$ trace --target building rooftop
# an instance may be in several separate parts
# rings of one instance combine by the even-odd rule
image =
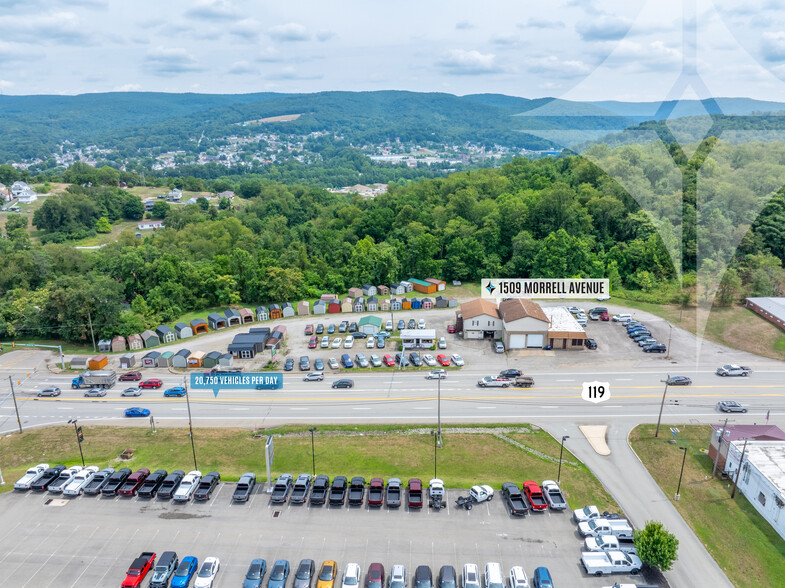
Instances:
[[[463,316],[464,320],[481,315],[487,315],[495,317],[499,317],[497,305],[493,301],[480,298],[475,299],[461,304],[460,309],[460,314]]]
[[[531,317],[548,323],[548,318],[539,304],[531,300],[519,298],[512,298],[499,303],[498,313],[506,324],[507,323],[526,317]]]
[[[751,298],[747,298],[747,300],[755,304],[773,316],[782,320],[785,320],[785,297],[755,297]]]
[[[581,338],[585,337],[585,330],[580,325],[572,314],[564,307],[543,307],[542,310],[550,322],[549,333],[573,333],[578,336],[574,338]]]
[[[785,496],[785,441],[748,441],[745,460],[747,460],[767,478],[778,491],[781,496]],[[737,441],[734,445],[741,451],[743,443]]]
[[[774,425],[739,425],[729,424],[725,429],[725,441],[733,442],[742,439],[753,439],[763,441],[785,441],[785,431]],[[722,424],[711,424],[712,428],[717,432],[723,429]]]

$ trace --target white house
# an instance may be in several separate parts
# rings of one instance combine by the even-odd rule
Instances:
[[[11,193],[15,198],[21,193],[26,190],[31,190],[31,187],[26,183],[22,181],[16,181],[11,187]]]
[[[463,332],[464,339],[479,339],[488,338],[499,339],[502,335],[502,320],[499,316],[496,304],[489,300],[478,298],[462,304],[456,312],[456,323]]]
[[[153,230],[158,229],[166,227],[165,226],[163,221],[154,221],[146,220],[138,223],[138,230]]]
[[[17,194],[18,202],[21,204],[30,204],[38,199],[38,195],[31,189],[27,189],[22,191]]]
[[[182,197],[182,191],[176,188],[173,188],[167,196],[167,200],[174,202],[180,202]]]

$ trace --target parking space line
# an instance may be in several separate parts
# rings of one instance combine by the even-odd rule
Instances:
[[[71,584],[71,588],[77,585],[82,577],[87,571],[91,565],[95,562],[98,556],[95,554],[89,564],[83,565],[83,571],[79,575],[75,581]],[[88,540],[92,538],[93,535],[97,532],[100,527],[95,527],[94,531],[89,535]],[[78,557],[77,555],[73,557]]]
[[[45,568],[46,563],[53,557],[55,556],[59,549],[67,545],[71,537],[79,530],[80,526],[76,525],[75,527],[65,540],[62,541],[57,549],[53,550],[49,557],[44,563],[23,586],[23,588],[28,585],[38,571]],[[47,587],[58,581],[57,575],[55,575],[47,585]],[[61,569],[66,569],[66,566],[61,566]],[[72,556],[69,560],[70,563],[70,559],[76,556]]]

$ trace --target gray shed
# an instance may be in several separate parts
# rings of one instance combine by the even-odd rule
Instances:
[[[174,353],[171,351],[167,351],[162,353],[158,358],[157,363],[157,367],[161,368],[170,367],[172,364],[172,360]]]
[[[72,358],[70,362],[71,369],[87,369],[87,365],[89,358],[81,356],[77,356]]]
[[[318,300],[314,302],[313,309],[313,314],[317,315],[322,314],[326,314],[326,310],[327,306],[326,302],[323,300]]]
[[[157,363],[158,359],[161,355],[161,353],[157,351],[151,351],[144,355],[142,359],[142,363],[143,367],[157,367]]]
[[[192,327],[185,323],[179,322],[175,324],[174,330],[176,334],[179,339],[183,339],[192,337],[194,333]]]
[[[282,317],[286,318],[287,317],[293,317],[295,314],[295,310],[293,304],[286,302],[281,305],[282,311]]]
[[[269,320],[269,309],[265,306],[257,306],[256,311],[257,321],[265,321]]]
[[[216,313],[211,313],[208,317],[208,324],[210,330],[216,330],[226,328],[227,324],[227,321],[225,317]]]
[[[233,359],[234,359],[231,353],[222,354],[219,360],[219,365],[222,366],[227,367],[231,367],[233,364]]]
[[[219,362],[220,358],[222,354],[216,351],[213,351],[206,354],[202,362],[202,367],[207,368],[212,368],[217,366]]]
[[[144,343],[144,347],[147,348],[154,347],[160,345],[160,339],[156,333],[148,329],[144,331],[141,335],[141,337]]]
[[[120,367],[123,369],[128,369],[135,366],[136,362],[136,358],[134,354],[125,354],[120,357]]]
[[[161,325],[154,330],[158,336],[159,340],[161,344],[167,344],[175,342],[177,338],[175,331],[167,325]]]
[[[189,349],[182,349],[173,354],[171,365],[176,368],[188,368],[187,360],[191,353]]]
[[[99,353],[100,352],[110,352],[112,351],[111,344],[112,344],[111,340],[107,339],[102,339],[100,340],[99,340],[97,345]]]
[[[228,326],[234,326],[242,324],[242,319],[239,313],[236,309],[227,309],[224,313]]]

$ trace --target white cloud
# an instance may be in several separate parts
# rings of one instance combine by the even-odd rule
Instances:
[[[550,55],[542,58],[533,59],[530,63],[527,68],[530,73],[545,74],[549,77],[560,78],[582,77],[588,74],[592,68],[588,65],[578,60],[563,60],[554,55]]]
[[[14,87],[15,85],[13,82],[5,80],[0,80],[0,91],[2,91]]]
[[[232,20],[236,20],[240,17],[238,9],[228,0],[199,0],[194,7],[185,12],[186,16],[196,19],[210,21],[221,20],[225,21]]]
[[[552,20],[541,18],[529,18],[527,22],[518,24],[518,28],[529,28],[552,29],[559,29],[565,27],[565,23],[561,21]]]
[[[576,26],[577,31],[583,40],[588,41],[596,41],[617,40],[623,38],[628,32],[632,24],[631,20],[623,17],[603,16],[593,17],[588,20],[579,22]]]
[[[24,45],[0,41],[0,63],[4,63],[16,61],[26,61],[39,59],[42,55],[37,52],[31,52],[29,48]]]
[[[268,76],[268,79],[277,80],[313,80],[322,78],[322,75],[311,75],[299,73],[297,69],[291,66],[288,66],[281,69],[280,71]]]
[[[681,52],[668,46],[660,39],[649,43],[641,43],[624,39],[613,44],[603,65],[615,68],[622,68],[631,71],[651,72],[674,69],[679,66],[682,56]]]
[[[261,51],[255,61],[266,63],[272,63],[284,61],[280,53],[276,48],[272,46],[268,46]]]
[[[468,30],[476,28],[474,24],[467,20],[463,20],[458,22],[457,22],[455,26],[455,29],[460,30]]]
[[[183,48],[170,48],[159,46],[147,53],[145,60],[148,65],[155,74],[161,76],[191,72],[200,70],[197,60]]]
[[[501,67],[497,64],[495,54],[483,54],[476,50],[469,50],[455,49],[445,53],[437,63],[445,72],[455,75],[478,75],[496,73],[501,72]]]
[[[247,61],[242,60],[233,63],[229,68],[228,71],[231,74],[237,75],[254,74],[258,74],[258,69],[251,64],[251,63]]]
[[[114,87],[113,91],[118,92],[133,92],[141,90],[141,85],[137,83],[127,83],[122,85]]]
[[[511,32],[506,34],[498,34],[494,35],[491,39],[491,43],[495,45],[506,46],[516,46],[521,40],[520,36]]]
[[[761,46],[761,51],[763,56],[766,61],[774,62],[785,61],[785,32],[767,32],[762,35]]]
[[[273,39],[280,42],[298,42],[310,40],[310,36],[307,32],[306,28],[301,24],[292,22],[282,25],[278,25],[268,29],[268,35]]]
[[[249,41],[253,41],[259,38],[261,30],[261,24],[256,19],[250,18],[246,18],[235,23],[228,29],[231,34]]]
[[[56,13],[38,14],[21,16],[17,15],[8,15],[0,17],[0,30],[3,30],[3,37],[7,40],[39,44],[48,43],[54,43],[80,45],[94,44],[96,38],[88,34],[83,23],[73,12],[54,12]]]
[[[336,36],[334,32],[326,30],[322,30],[316,33],[316,39],[321,42],[325,42],[335,37]]]

